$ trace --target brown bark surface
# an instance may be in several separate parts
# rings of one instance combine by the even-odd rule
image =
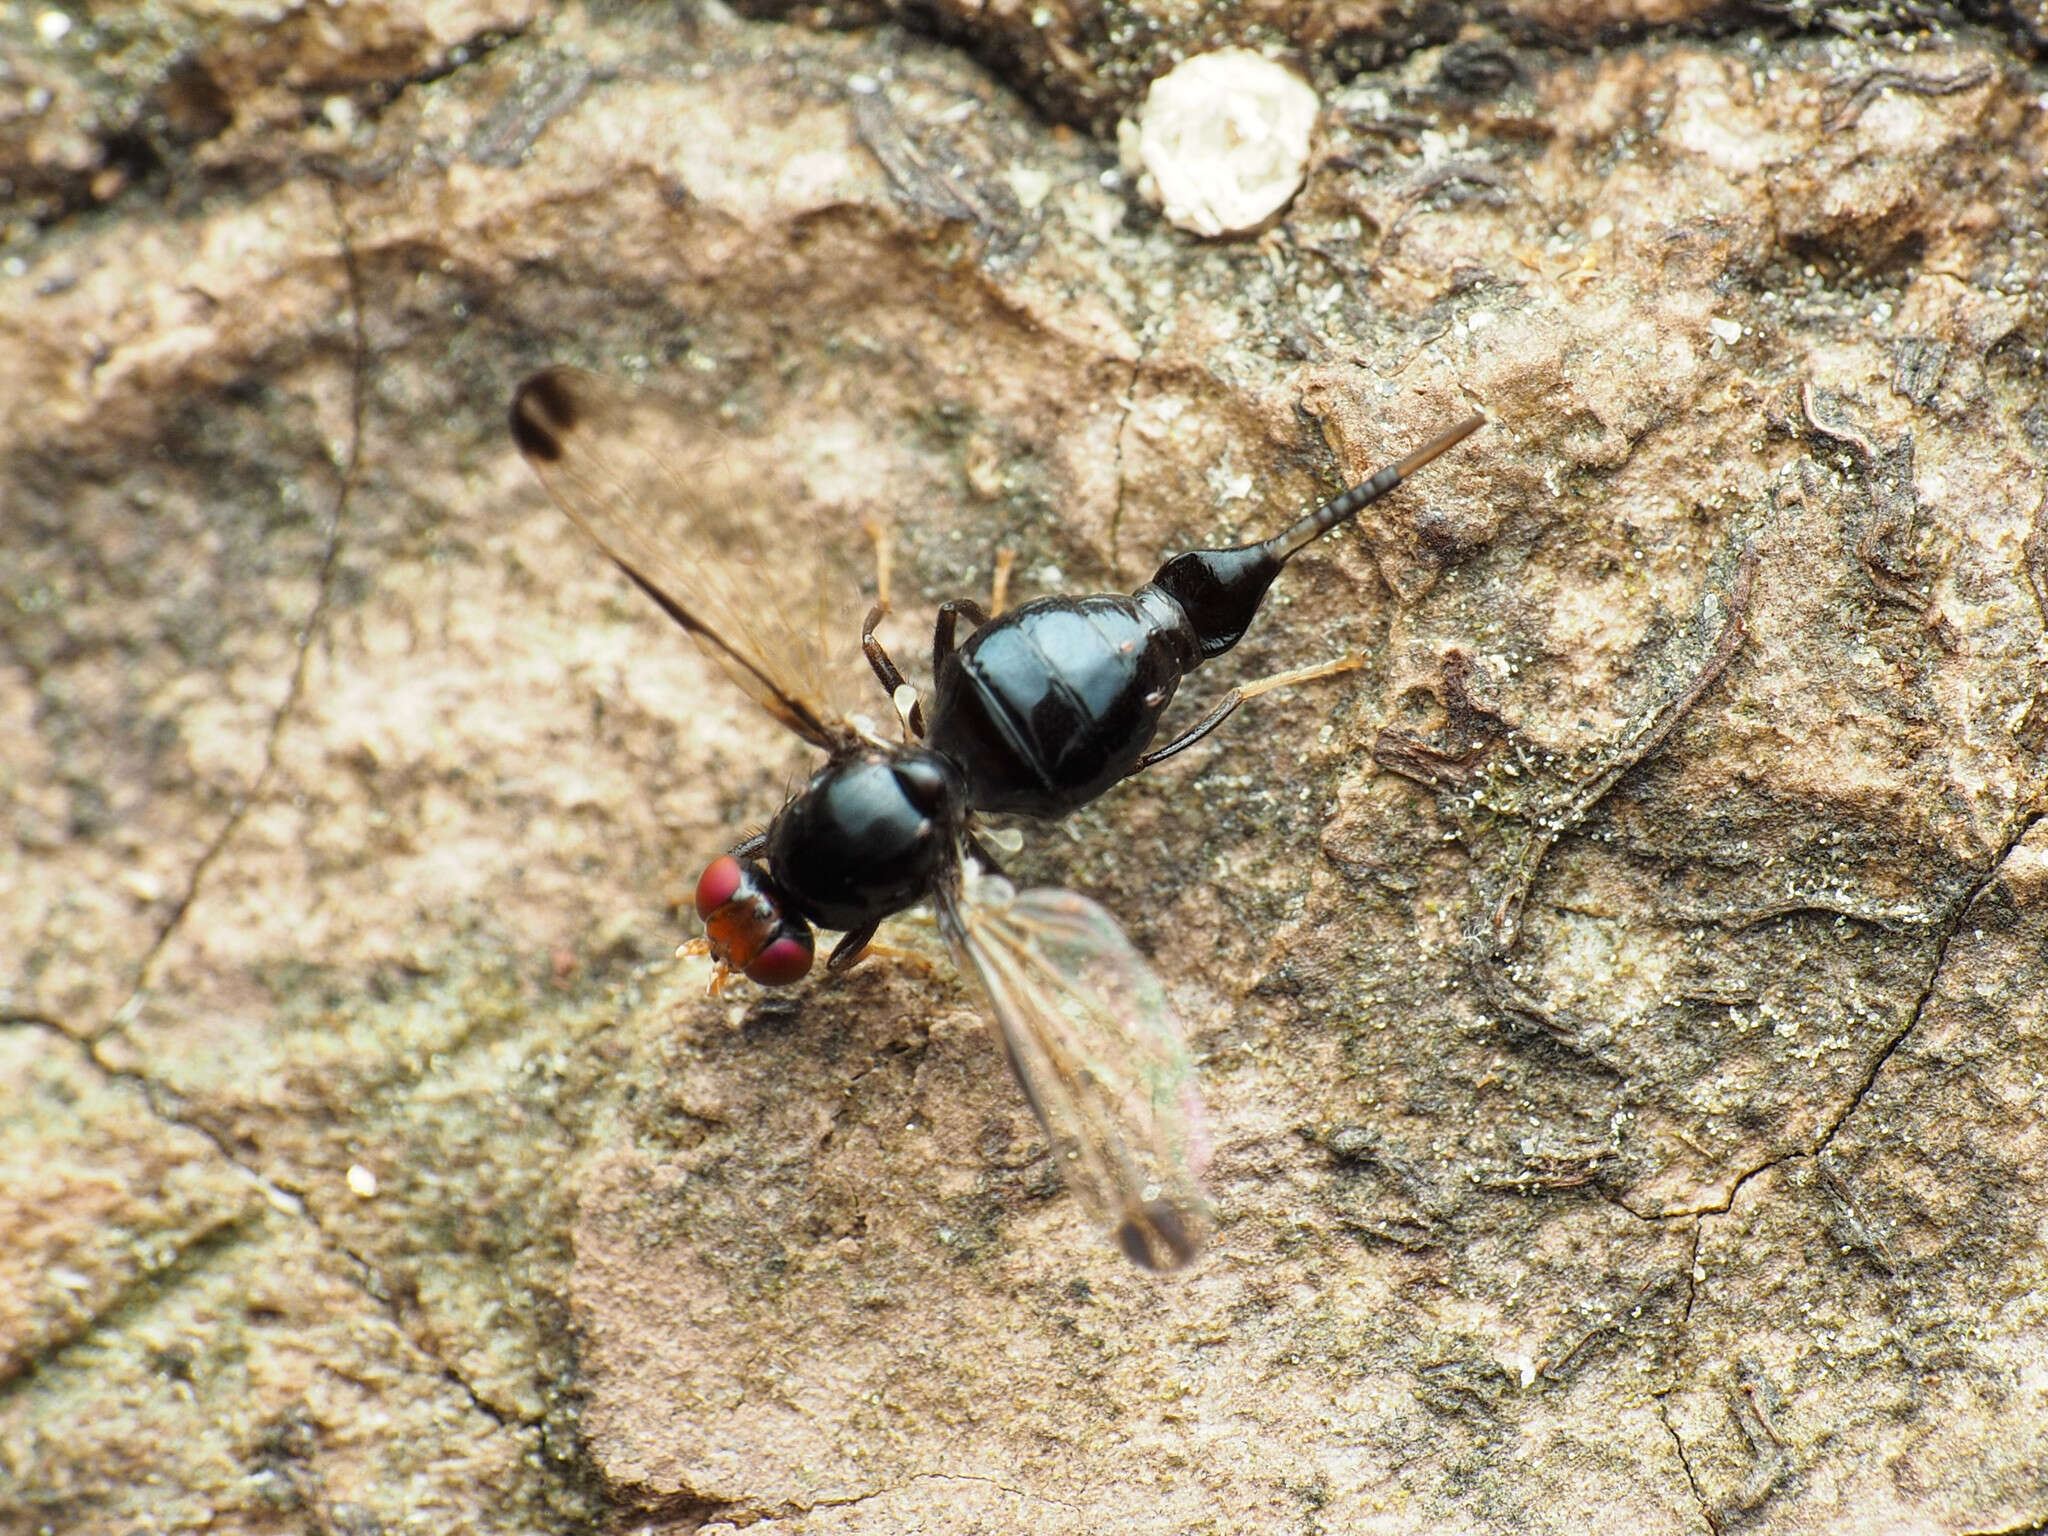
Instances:
[[[351,3],[0,9],[0,1531],[1621,1531],[2032,1531],[2048,1520],[2048,641],[2048,90],[2041,13],[1644,6],[919,7],[914,34],[884,5],[791,21],[706,11]],[[697,868],[773,808],[806,757],[588,550],[511,452],[503,415],[514,382],[546,361],[582,362],[710,412],[758,484],[761,550],[894,527],[898,658],[917,658],[936,601],[985,591],[998,548],[1015,549],[1018,595],[1132,586],[1168,552],[1263,531],[1478,406],[1489,429],[1292,566],[1245,644],[1189,683],[1188,708],[1265,673],[1358,650],[1362,670],[1253,702],[1213,739],[1026,843],[1018,873],[1101,899],[1159,967],[1189,1025],[1212,1114],[1217,1235],[1193,1273],[1142,1277],[1081,1222],[965,985],[903,956],[772,997],[669,959]],[[1118,169],[1112,127],[1177,56],[1224,43],[1284,48],[1324,95],[1315,161],[1293,208],[1257,240],[1204,244],[1163,225]]]

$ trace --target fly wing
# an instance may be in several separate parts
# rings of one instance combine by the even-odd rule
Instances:
[[[976,877],[968,887],[940,893],[941,926],[961,967],[979,978],[1000,1028],[1011,1065],[1051,1144],[1054,1159],[1071,1190],[1135,1263],[1152,1270],[1177,1269],[1193,1261],[1203,1241],[1208,1210],[1196,1179],[1206,1155],[1199,1098],[1188,1053],[1158,977],[1103,908],[1077,893],[1049,888],[1012,893],[1002,881]]]
[[[707,424],[693,423],[678,407],[578,369],[555,366],[520,384],[509,413],[513,439],[556,503],[625,574],[673,618],[761,707],[806,740],[831,751],[852,736],[842,714],[850,695],[845,678],[860,655],[857,636],[860,596],[857,583],[826,555],[830,543],[800,531],[764,545],[762,525],[744,516],[749,504],[759,509],[762,491],[735,483],[719,434]]]

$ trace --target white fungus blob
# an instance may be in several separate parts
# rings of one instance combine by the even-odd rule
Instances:
[[[1256,230],[1284,206],[1302,184],[1319,105],[1315,91],[1292,71],[1248,49],[1226,49],[1191,58],[1152,83],[1136,129],[1136,156],[1144,172],[1139,190],[1160,206],[1169,221],[1188,232],[1211,237]]]

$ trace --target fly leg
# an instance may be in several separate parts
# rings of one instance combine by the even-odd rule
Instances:
[[[827,973],[838,974],[849,969],[865,955],[881,921],[877,919],[844,934],[835,947],[827,962]]]
[[[863,517],[861,527],[873,546],[876,565],[877,596],[878,606],[886,612],[891,606],[892,546],[889,522],[878,516]]]
[[[881,684],[889,694],[902,720],[908,739],[922,739],[925,732],[923,711],[914,686],[908,683],[874,632],[886,613],[886,605],[878,602],[869,612],[863,625],[861,639],[863,652]]]
[[[871,941],[877,925],[872,924],[846,934],[835,948],[827,963],[827,972],[834,975],[843,974],[869,957],[884,958],[908,963],[933,976],[940,974],[929,958],[917,951]]]
[[[1356,669],[1362,666],[1362,657],[1354,654],[1331,661],[1278,674],[1234,688],[1206,715],[1166,746],[1140,758],[1131,771],[1133,775],[1176,755],[1210,734],[1245,701],[1276,689]]]
[[[907,682],[875,635],[875,630],[891,606],[892,546],[889,524],[881,518],[871,517],[863,520],[862,527],[873,545],[876,564],[877,601],[864,622],[861,637],[862,650],[871,667],[887,692],[902,722],[907,740],[921,739],[925,729],[922,710],[914,687]]]
[[[965,839],[971,852],[987,873],[997,876],[1003,876],[1004,872],[996,858],[978,835],[970,831],[965,834]]]
[[[1008,548],[997,548],[992,576],[989,610],[970,599],[952,599],[941,605],[934,622],[933,675],[935,682],[945,662],[955,649],[958,621],[964,618],[971,631],[988,623],[992,614],[1000,614],[1006,608],[1010,575],[1016,559],[1016,552]]]
[[[933,676],[936,680],[944,664],[956,648],[956,631],[958,620],[964,616],[971,628],[977,628],[989,622],[989,616],[978,604],[968,599],[952,599],[942,604],[937,613],[934,631],[933,658]]]
[[[1007,598],[1010,575],[1016,559],[1016,551],[1006,547],[999,547],[996,552],[992,577],[989,613],[1001,614],[1007,606]]]

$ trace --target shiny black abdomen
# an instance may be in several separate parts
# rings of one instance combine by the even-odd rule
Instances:
[[[803,916],[824,929],[854,930],[923,900],[955,857],[955,843],[967,806],[967,789],[953,764],[931,752],[912,748],[889,753],[865,752],[826,765],[778,813],[769,827],[763,852],[772,876]]]
[[[1150,584],[1135,595],[1038,598],[981,626],[945,660],[937,676],[926,745],[960,767],[974,810],[1053,817],[1083,805],[1129,774],[1150,743],[1182,676],[1200,661],[1200,643],[1178,603]]]

